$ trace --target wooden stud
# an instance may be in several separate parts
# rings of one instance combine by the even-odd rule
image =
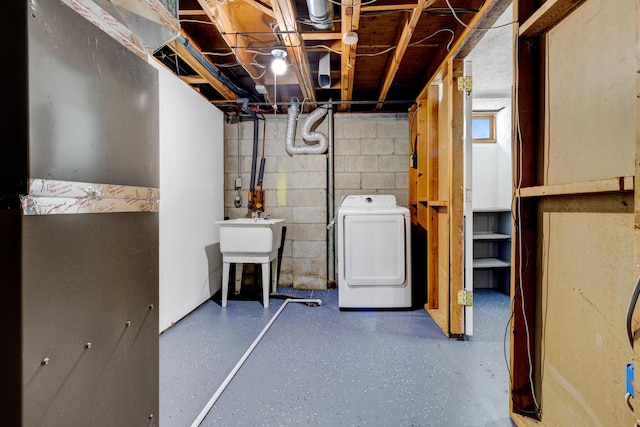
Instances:
[[[547,31],[557,24],[569,14],[577,7],[586,0],[547,0],[544,4],[531,15],[520,27],[519,33],[521,37],[537,35]]]
[[[536,347],[535,327],[537,275],[535,265],[537,250],[537,200],[518,198],[514,204],[514,219],[512,231],[513,239],[511,257],[511,289],[513,313],[511,328],[511,412],[522,414],[535,414],[533,391],[535,385],[529,380],[539,375],[539,367],[535,362]],[[538,159],[544,158],[541,152],[544,146],[544,50],[540,39],[519,38],[516,58],[518,81],[514,114],[513,160],[514,186],[530,187],[541,184],[539,179],[542,175]],[[538,0],[522,0],[514,4],[514,19],[523,22],[538,6]],[[529,360],[534,361],[534,366],[530,365]]]
[[[464,249],[463,236],[464,208],[464,131],[464,92],[457,91],[457,80],[464,77],[464,60],[454,60],[450,62],[451,72],[451,83],[449,89],[450,95],[449,112],[451,127],[448,158],[449,166],[448,170],[449,174],[449,217],[450,253],[449,302],[450,334],[459,335],[464,334],[464,307],[457,303],[457,293],[464,289]]]
[[[352,100],[355,70],[357,43],[352,45],[347,45],[343,41],[341,51],[341,100],[344,102]],[[360,6],[361,0],[345,0],[341,7],[341,18],[342,32],[358,32],[361,10]],[[344,103],[339,106],[339,111],[346,111],[350,109],[350,104]]]

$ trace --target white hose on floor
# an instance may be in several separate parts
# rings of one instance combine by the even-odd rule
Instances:
[[[207,415],[233,378],[250,355],[254,350],[263,337],[289,302],[304,303],[309,303],[322,305],[322,300],[318,299],[300,299],[290,298],[285,300],[281,306],[258,336],[247,350],[228,375],[207,403],[196,419],[191,425],[191,427],[198,427]]]

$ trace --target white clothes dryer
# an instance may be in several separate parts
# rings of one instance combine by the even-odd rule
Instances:
[[[405,207],[397,206],[395,195],[349,195],[343,199],[337,213],[338,231],[338,298],[339,308],[412,308],[411,271],[411,222],[409,210]]]

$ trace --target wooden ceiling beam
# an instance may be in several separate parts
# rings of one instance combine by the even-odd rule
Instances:
[[[242,32],[242,27],[239,23],[235,15],[230,8],[227,2],[223,3],[217,0],[197,0],[209,18],[215,25],[223,38],[236,57],[237,60],[252,78],[257,85],[264,85],[263,72],[252,65],[253,59],[253,55],[248,52],[249,42],[244,38],[235,36],[236,33]]]
[[[363,13],[369,12],[392,11],[404,11],[413,10],[417,8],[419,4],[401,4],[399,5],[378,5],[362,6],[360,11]]]
[[[280,31],[280,36],[287,48],[287,52],[293,65],[294,72],[298,80],[303,97],[315,102],[316,97],[312,80],[309,63],[304,41],[297,28],[295,10],[292,0],[271,0],[272,7],[274,11],[276,20]]]
[[[196,9],[194,10],[179,10],[179,15],[182,16],[206,16],[206,12],[203,10]]]
[[[455,41],[447,55],[443,58],[441,63],[444,63],[448,61],[457,54],[471,34],[476,31],[485,31],[483,30],[473,30],[473,28],[478,27],[481,21],[494,4],[488,0],[467,24],[460,36]],[[430,85],[441,80],[441,76],[437,73],[431,77],[420,93],[417,98],[419,100],[426,99]]]
[[[490,0],[487,12],[479,19],[477,26],[480,28],[489,28],[493,26],[497,20],[501,17],[508,6],[512,4],[512,0]],[[456,59],[462,59],[466,58],[480,41],[487,33],[488,31],[481,30],[472,32],[469,36],[463,43],[457,53]]]
[[[409,18],[405,23],[397,45],[384,77],[384,81],[380,92],[378,98],[379,103],[376,106],[377,111],[381,109],[396,75],[403,57],[409,44],[414,31],[417,25],[423,9],[433,4],[437,0],[418,0],[418,3],[411,13]]]
[[[263,13],[275,19],[275,14],[273,10],[265,5],[261,2],[256,0],[244,0],[247,4],[257,9]]]
[[[190,85],[203,84],[208,84],[209,82],[203,77],[199,75],[191,75],[189,76],[179,76],[181,80]]]
[[[309,32],[307,33],[302,33],[301,35],[303,40],[310,40],[312,41],[317,40],[321,41],[326,40],[340,40],[342,36],[342,33],[332,32]]]
[[[186,47],[177,41],[175,40],[166,45],[171,49],[201,77],[217,91],[227,100],[233,100],[237,99],[238,95],[211,74],[202,63],[189,52]],[[199,47],[183,33],[182,35],[187,39],[192,47],[200,51]],[[210,65],[215,68],[213,64]]]
[[[352,45],[348,45],[342,42],[341,57],[341,101],[344,101],[339,107],[339,111],[346,111],[350,109],[348,102],[352,100],[354,83],[357,43]],[[357,33],[359,27],[361,8],[361,0],[343,0],[341,16],[342,29],[343,33],[352,31]]]

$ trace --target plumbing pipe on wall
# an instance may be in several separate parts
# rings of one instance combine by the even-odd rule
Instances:
[[[303,154],[320,154],[327,153],[327,224],[334,218],[335,197],[334,190],[334,158],[333,151],[334,145],[333,118],[333,110],[330,103],[322,106],[318,108],[309,114],[302,127],[302,138],[308,141],[318,141],[318,144],[311,146],[295,146],[296,122],[299,109],[297,99],[291,103],[288,109],[287,116],[287,123],[285,139],[287,152],[292,155]],[[333,227],[327,227],[327,285],[329,289],[335,287],[335,231]],[[310,130],[313,125],[320,120],[328,113],[328,137],[320,132],[311,132]]]
[[[253,122],[254,126],[253,127],[253,142],[252,161],[251,165],[250,186],[250,191],[255,191],[256,175],[257,157],[258,147],[259,123],[257,117]]]
[[[328,141],[329,139],[327,154],[327,224],[334,218],[335,197],[334,188],[334,122],[334,113],[332,108],[329,108],[328,115]],[[335,231],[334,227],[327,227],[327,288],[335,288]]]
[[[327,136],[319,132],[314,132],[310,131],[311,127],[325,116],[329,110],[329,106],[325,105],[318,108],[309,114],[302,127],[302,138],[308,141],[317,141],[317,144],[310,146],[295,146],[296,122],[299,108],[298,103],[294,101],[289,105],[287,113],[287,122],[285,138],[286,150],[290,155],[309,154],[322,154],[326,152],[328,148],[328,140]]]

